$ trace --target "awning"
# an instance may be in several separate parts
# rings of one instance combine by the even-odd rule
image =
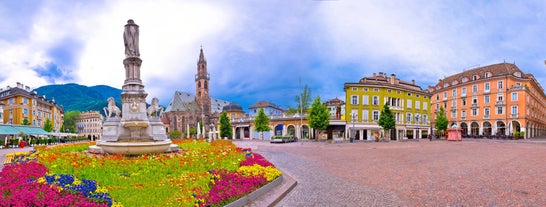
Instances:
[[[21,132],[25,134],[26,135],[49,135],[51,134],[47,132],[41,128],[32,126],[22,126],[4,125],[0,125],[0,135],[17,135],[21,133]]]
[[[0,125],[0,135],[15,135],[19,134],[19,130],[15,129],[13,126],[9,125]]]

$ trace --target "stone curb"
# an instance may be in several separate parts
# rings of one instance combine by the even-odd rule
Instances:
[[[248,195],[241,198],[225,206],[230,207],[255,206],[273,206],[283,199],[298,183],[290,176],[283,172],[281,176],[268,184],[253,192]]]

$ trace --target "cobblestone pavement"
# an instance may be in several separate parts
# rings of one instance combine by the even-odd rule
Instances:
[[[542,141],[517,142],[513,140],[501,141],[479,141],[465,140],[461,142],[433,141],[423,140],[419,142],[345,143],[333,144],[322,142],[275,144],[259,141],[235,141],[236,146],[250,147],[256,152],[261,154],[282,170],[298,181],[298,184],[277,206],[546,206],[546,164],[546,142]]]
[[[0,172],[3,168],[3,165],[5,157],[6,153],[7,154],[18,152],[25,152],[33,150],[33,147],[26,147],[24,148],[6,148],[0,149]]]

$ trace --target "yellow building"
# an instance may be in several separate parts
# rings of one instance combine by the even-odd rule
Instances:
[[[79,136],[83,136],[87,137],[91,140],[95,140],[101,138],[103,122],[103,117],[101,113],[97,111],[86,111],[88,112],[83,112],[80,114],[80,118],[76,121],[76,129]]]
[[[395,136],[390,136],[391,140],[411,139],[426,138],[430,133],[430,95],[427,91],[416,85],[414,81],[408,82],[400,80],[394,74],[388,75],[381,72],[377,75],[375,73],[370,77],[365,77],[354,83],[344,83],[344,89],[346,96],[346,113],[345,117],[346,123],[346,132],[357,140],[373,140],[377,137],[389,137],[382,135],[383,128],[377,124],[384,105],[388,105],[393,114],[396,124]]]
[[[8,124],[22,125],[25,118],[29,121],[30,125],[43,128],[47,119],[51,120],[53,127],[53,132],[58,132],[63,123],[63,108],[55,103],[54,99],[49,100],[45,96],[39,96],[35,90],[31,90],[29,86],[25,86],[18,82],[16,87],[8,87],[4,89],[0,89],[0,100],[3,104],[3,123]]]

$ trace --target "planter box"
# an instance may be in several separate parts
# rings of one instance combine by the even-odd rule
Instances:
[[[250,202],[272,190],[275,187],[281,183],[283,179],[283,175],[282,175],[277,178],[269,183],[247,195],[225,206],[226,207],[236,207],[245,206],[249,204],[250,204]]]

